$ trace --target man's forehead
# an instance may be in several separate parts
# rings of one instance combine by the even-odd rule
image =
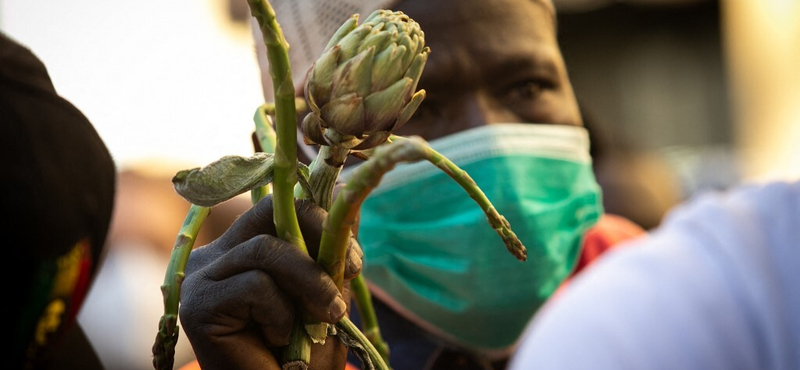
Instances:
[[[323,49],[336,29],[353,14],[360,14],[362,19],[376,9],[392,9],[398,7],[401,2],[422,1],[428,4],[432,4],[441,0],[359,0],[339,1],[317,0],[270,0],[277,15],[278,21],[290,46],[289,51],[290,62],[292,66],[292,76],[296,86],[300,85],[304,79],[306,71],[311,65],[322,53]],[[260,32],[254,19],[253,29],[257,56],[262,72],[262,81],[266,99],[271,100],[272,84],[268,74],[266,52]],[[555,20],[555,8],[552,0],[526,0],[543,5]]]
[[[422,75],[420,86],[430,92],[466,88],[469,84],[479,85],[508,79],[518,73],[534,74],[538,76],[555,76],[562,67],[562,61],[558,47],[554,41],[542,40],[535,40],[531,37],[526,37],[520,42],[498,44],[494,47],[490,44],[477,45],[466,43],[453,42],[445,46],[437,48],[437,52],[432,52]],[[513,45],[513,47],[504,47],[499,45]]]
[[[392,7],[396,5],[406,1],[411,1],[409,0],[388,0],[390,1],[382,0],[384,1],[376,0],[372,0],[374,3],[379,4],[376,8],[381,6],[386,7]],[[554,13],[555,13],[555,8],[553,0],[528,0],[536,3],[540,3]]]
[[[474,44],[489,44],[497,41],[497,32],[510,22],[524,23],[526,24],[534,22],[535,27],[548,33],[554,32],[556,27],[556,20],[554,10],[548,5],[550,0],[463,0],[441,1],[430,3],[423,0],[402,0],[396,4],[395,9],[405,12],[414,19],[419,22],[429,39],[435,39],[440,34],[447,34],[455,28],[464,31],[478,30],[488,25],[489,29],[482,30],[488,34],[470,42]],[[458,9],[453,9],[452,4],[459,4]]]
[[[388,1],[384,0],[383,8],[391,8],[394,10],[401,10],[404,8],[414,8],[430,12],[430,9],[452,8],[453,4],[457,4],[462,8],[470,9],[476,6],[485,5],[483,0],[459,0],[447,1],[437,0],[433,1],[427,0],[392,0]],[[552,0],[518,0],[518,1],[505,2],[504,6],[494,6],[498,8],[508,8],[499,10],[510,10],[526,3],[532,3],[542,6],[554,20],[556,16],[556,9]],[[438,15],[442,17],[459,17],[470,16],[459,10],[454,8],[453,11],[441,12]],[[372,0],[378,3],[378,0]],[[492,1],[487,2],[492,4]]]

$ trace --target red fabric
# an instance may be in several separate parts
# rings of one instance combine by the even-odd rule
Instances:
[[[581,254],[572,275],[574,276],[593,262],[601,255],[610,249],[617,246],[622,242],[647,234],[645,230],[631,221],[623,217],[609,214],[605,214],[585,235]]]
[[[620,216],[609,214],[604,214],[597,223],[586,234],[584,238],[581,254],[575,268],[570,277],[565,280],[552,296],[554,297],[559,295],[574,276],[582,271],[597,260],[605,253],[613,248],[619,247],[624,242],[647,234],[646,230],[629,220]]]
[[[70,310],[67,316],[68,320],[68,325],[72,325],[77,318],[80,309],[89,290],[92,275],[92,271],[95,261],[92,261],[91,244],[88,238],[84,238],[77,244],[75,248],[80,248],[80,260],[78,263],[78,276],[70,300]]]

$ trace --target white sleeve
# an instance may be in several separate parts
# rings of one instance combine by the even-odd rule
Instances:
[[[534,369],[675,369],[689,370],[736,369],[800,369],[800,182],[744,186],[728,193],[705,195],[671,213],[660,228],[647,237],[627,244],[611,252],[577,277],[563,294],[548,303],[531,322],[510,365],[509,370]]]

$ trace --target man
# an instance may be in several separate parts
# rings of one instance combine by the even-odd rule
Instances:
[[[352,13],[367,14],[380,7],[404,12],[421,25],[431,52],[419,85],[428,95],[413,118],[395,134],[420,135],[471,175],[527,246],[530,259],[523,264],[508,254],[471,199],[448,178],[426,163],[419,163],[390,172],[362,206],[359,238],[364,254],[364,276],[369,283],[383,336],[390,347],[392,369],[503,369],[529,317],[576,271],[616,241],[642,234],[642,230],[623,219],[602,213],[600,190],[592,174],[587,135],[557,42],[555,11],[549,0],[407,0],[403,1],[365,1],[360,6],[318,1],[271,1],[289,43],[295,83],[299,92],[305,71],[320,53],[335,29]],[[262,241],[251,241],[252,231],[237,237],[249,219],[267,220],[262,210],[241,219],[222,239],[194,252],[188,264],[181,313],[182,323],[203,367],[262,368],[276,362],[270,349],[286,343],[292,315],[275,307],[298,304],[330,323],[343,314],[338,298],[329,291],[328,280],[290,248],[280,258],[285,267],[277,267],[275,253],[252,254]],[[342,357],[312,358],[312,366],[342,367]],[[271,82],[264,62],[262,72],[266,99],[271,100]],[[315,287],[296,286],[310,277],[324,281]],[[225,360],[209,355],[213,348],[232,355]],[[263,333],[246,330],[252,321],[258,323]],[[258,263],[242,261],[238,257],[258,255]],[[233,356],[233,352],[248,352],[248,356]],[[202,298],[212,295],[222,299],[214,301]],[[246,298],[234,299],[234,291]]]
[[[4,162],[2,213],[6,215],[4,236],[9,242],[9,271],[16,271],[5,279],[21,293],[10,296],[13,339],[10,367],[16,369],[87,369],[102,368],[98,358],[75,319],[97,270],[112,215],[116,176],[114,163],[109,152],[91,124],[80,111],[56,92],[43,63],[28,49],[0,32],[0,156]]]

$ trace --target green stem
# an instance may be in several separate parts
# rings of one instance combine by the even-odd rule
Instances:
[[[274,114],[275,110],[275,106],[274,103],[265,103],[257,108],[253,118],[255,126],[255,131],[261,151],[268,153],[274,153],[277,143],[277,138],[274,126],[270,115]]]
[[[297,182],[297,152],[296,111],[294,89],[288,53],[289,46],[284,37],[273,8],[267,0],[247,0],[252,16],[257,20],[266,46],[275,99],[275,111],[277,139],[274,159],[273,201],[275,226],[279,237],[293,244],[308,254],[300,229],[295,208],[294,187]],[[293,340],[284,352],[282,363],[287,367],[307,368],[310,361],[311,339],[306,333],[303,325],[293,325]]]
[[[177,324],[181,285],[185,275],[185,267],[200,229],[203,223],[210,212],[211,208],[191,205],[176,239],[171,255],[164,282],[161,288],[164,301],[164,314],[159,321],[159,331],[152,349],[154,357],[153,364],[156,369],[172,370],[174,361],[174,350],[177,342],[179,330]]]
[[[351,292],[355,299],[356,305],[361,317],[361,324],[364,335],[367,339],[376,349],[385,362],[389,364],[389,346],[383,339],[380,332],[379,326],[372,302],[372,298],[363,275],[359,275],[351,281],[350,286]]]
[[[327,211],[330,209],[332,203],[333,191],[345,162],[351,152],[351,148],[361,142],[352,135],[344,135],[330,128],[325,130],[324,136],[329,140],[330,145],[321,145],[317,155],[312,162],[310,168],[309,183],[313,190],[313,198],[315,203]]]
[[[254,118],[256,128],[255,132],[260,150],[267,153],[274,153],[277,139],[273,123],[270,116],[275,114],[275,103],[263,103],[256,111]],[[251,192],[251,198],[254,204],[265,196],[270,193],[270,189],[265,186],[260,189],[257,189],[255,193]],[[304,187],[299,184],[295,186],[295,197],[301,199],[306,199],[311,198],[311,194],[307,193]],[[295,97],[295,103],[297,111],[302,111],[306,110],[306,104],[304,99],[299,97]]]
[[[276,110],[275,103],[268,102],[263,104],[257,108],[254,116],[255,132],[262,152],[275,153],[277,138],[273,122],[270,116],[275,114]],[[302,111],[306,109],[306,104],[304,98],[295,97],[295,106],[297,111]]]
[[[508,250],[520,260],[526,260],[526,249],[510,228],[508,221],[500,215],[489,200],[468,174],[442,155],[431,148],[423,139],[416,137],[407,138],[392,136],[395,142],[389,145],[379,146],[372,157],[355,170],[346,185],[338,194],[324,223],[319,255],[317,260],[327,271],[341,290],[344,272],[345,256],[352,228],[355,224],[361,205],[366,197],[379,183],[384,174],[394,168],[397,163],[427,160],[436,166],[457,182],[480,207],[484,212],[490,225],[503,240]]]
[[[258,187],[252,189],[250,193],[251,197],[251,203],[254,205],[271,193],[269,186],[270,185],[266,185]]]
[[[256,109],[254,116],[255,132],[260,151],[267,153],[274,153],[276,145],[277,139],[276,133],[271,119],[269,115],[274,113],[274,104],[270,103],[266,103]],[[269,185],[265,185],[251,190],[251,200],[252,204],[256,204],[260,200],[269,195],[271,191]]]
[[[297,178],[296,108],[293,83],[288,55],[288,45],[277,22],[274,10],[267,0],[247,0],[252,14],[258,23],[266,46],[275,99],[276,139],[273,190],[274,194],[273,199],[276,228],[279,236],[307,252],[299,227],[294,205],[294,196],[293,191]]]
[[[526,257],[526,249],[512,231],[508,222],[496,209],[470,176],[451,161],[433,149],[422,139],[418,137],[406,138],[392,135],[393,144],[378,146],[369,160],[356,169],[343,189],[338,194],[324,223],[319,255],[317,260],[326,270],[341,291],[342,287],[347,246],[362,203],[368,195],[379,183],[383,175],[401,162],[413,162],[425,159],[435,165],[459,184],[484,212],[490,225],[498,234],[504,242],[508,250],[517,258],[524,261]],[[351,287],[356,295],[356,301],[365,323],[364,327],[366,332],[376,336],[367,340],[371,343],[376,343],[379,348],[383,345],[368,290],[360,276],[351,282]],[[385,353],[388,359],[388,347]]]
[[[411,150],[418,151],[420,156],[434,165],[456,181],[480,207],[483,211],[489,224],[503,241],[509,252],[516,258],[521,261],[527,260],[527,251],[525,247],[512,230],[509,223],[496,209],[491,202],[468,174],[443,155],[432,148],[421,138],[397,136],[393,135],[389,138],[398,144],[403,143],[409,143]],[[406,161],[410,160],[400,159]]]
[[[382,370],[389,370],[390,368],[382,356],[378,351],[348,317],[344,316],[336,325],[337,328],[345,333],[348,338],[352,339],[353,343],[345,343],[352,348],[353,345],[359,345],[362,347],[375,369]],[[345,342],[347,341],[340,333],[340,338]]]
[[[313,198],[315,202],[326,210],[330,210],[332,202],[333,192],[337,179],[350,152],[343,144],[335,146],[321,146],[320,151],[311,165],[310,183],[315,192]],[[384,361],[388,363],[389,347],[382,338],[370,295],[363,277],[359,274],[351,283],[351,291],[355,297],[356,304],[361,315],[364,331],[364,335],[377,349]],[[330,131],[329,134],[335,135],[333,142],[339,142],[341,138],[334,132]],[[321,259],[323,265],[330,262],[326,262],[331,256],[327,255]]]
[[[309,184],[313,190],[313,198],[315,203],[327,211],[331,208],[334,187],[343,167],[344,162],[349,154],[350,150],[339,146],[331,146],[321,145],[317,156],[311,164]]]

